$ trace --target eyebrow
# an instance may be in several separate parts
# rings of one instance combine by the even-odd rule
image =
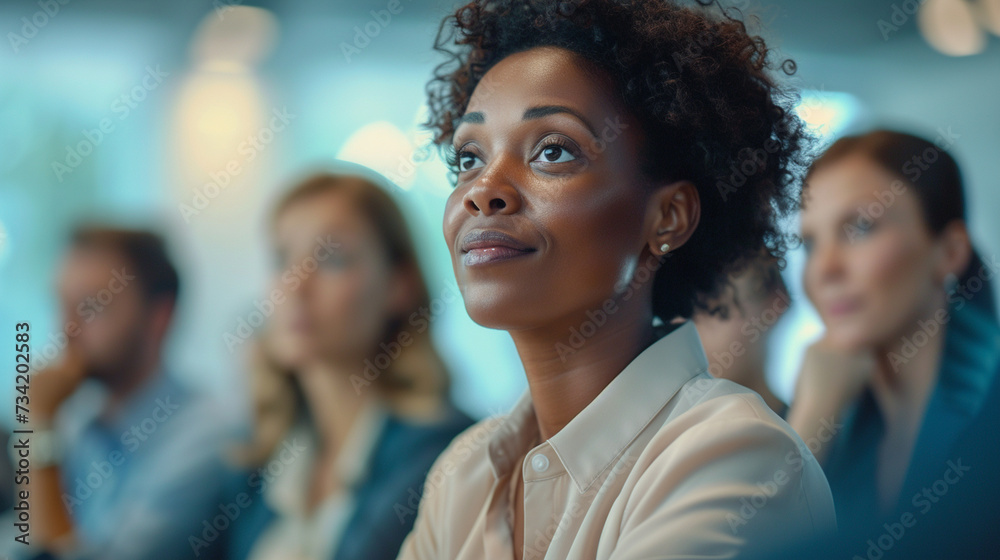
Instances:
[[[483,112],[475,111],[464,114],[459,120],[459,124],[465,123],[476,124],[483,124],[485,121],[485,116]]]
[[[543,106],[532,107],[526,110],[522,116],[522,120],[530,120],[537,119],[556,114],[568,114],[573,116],[581,122],[586,127],[593,137],[598,138],[598,135],[590,122],[584,115],[577,111],[568,107],[559,105],[547,105]],[[458,123],[485,124],[485,114],[480,111],[473,111],[462,116]]]

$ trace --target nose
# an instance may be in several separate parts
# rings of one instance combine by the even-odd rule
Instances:
[[[843,252],[841,248],[838,244],[830,243],[824,243],[814,248],[809,258],[808,269],[813,281],[818,285],[834,282],[842,278],[846,269],[843,256]]]
[[[467,191],[463,198],[463,206],[470,214],[488,216],[495,214],[512,214],[520,210],[522,203],[521,195],[515,184],[509,162],[502,158],[498,158],[484,169],[474,183]]]

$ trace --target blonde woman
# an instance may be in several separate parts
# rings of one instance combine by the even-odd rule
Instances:
[[[230,534],[228,557],[252,560],[374,560],[394,557],[413,522],[426,473],[439,452],[472,420],[448,402],[448,374],[429,337],[429,298],[403,216],[387,192],[362,174],[323,174],[309,178],[288,192],[277,204],[270,229],[277,264],[271,295],[277,294],[273,320],[254,350],[253,382],[255,407],[254,438],[242,457],[251,466],[242,487],[251,503]]]

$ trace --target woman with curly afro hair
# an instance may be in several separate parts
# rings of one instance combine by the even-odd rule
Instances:
[[[779,258],[786,247],[777,222],[798,205],[797,181],[808,139],[792,109],[794,100],[778,83],[765,43],[725,10],[707,6],[684,7],[662,0],[503,1],[475,0],[444,20],[435,47],[448,56],[428,85],[430,122],[437,144],[450,150],[455,188],[447,202],[443,229],[467,310],[477,324],[510,331],[530,385],[507,414],[480,421],[453,440],[428,474],[414,527],[399,553],[403,560],[510,558],[582,559],[727,558],[832,530],[835,518],[830,490],[819,465],[802,440],[754,392],[708,374],[706,357],[690,316],[717,296],[727,276],[766,251]]]

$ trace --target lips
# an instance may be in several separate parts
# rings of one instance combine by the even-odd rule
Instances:
[[[507,233],[497,230],[472,230],[463,239],[460,249],[462,253],[463,264],[467,266],[474,266],[517,258],[533,253],[536,249]]]
[[[832,317],[840,317],[851,314],[860,309],[861,307],[860,301],[856,299],[840,299],[829,303],[826,307],[827,314]]]

